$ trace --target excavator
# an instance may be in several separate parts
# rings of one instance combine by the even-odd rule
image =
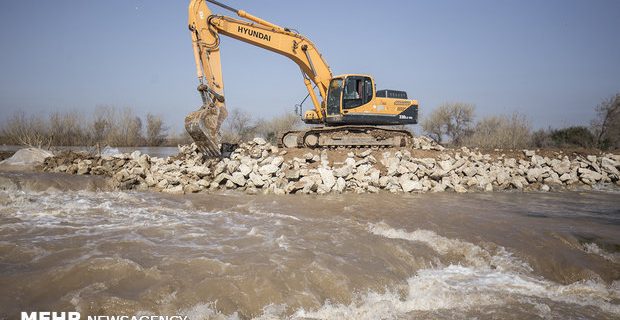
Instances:
[[[287,148],[305,147],[309,148],[377,146],[382,147],[406,147],[411,145],[413,136],[409,131],[402,129],[402,125],[417,124],[418,116],[418,100],[409,100],[405,91],[387,90],[376,90],[374,79],[370,75],[358,74],[349,74],[334,76],[327,63],[312,41],[292,29],[282,27],[214,0],[191,0],[189,6],[189,23],[198,80],[198,89],[203,103],[200,109],[189,114],[185,120],[185,127],[199,149],[207,157],[218,157],[222,155],[219,130],[227,114],[220,54],[220,36],[227,36],[287,57],[299,66],[304,84],[314,108],[305,112],[302,119],[305,124],[314,125],[302,130],[292,130],[280,134],[278,144]],[[213,14],[206,2],[237,14],[238,18]]]

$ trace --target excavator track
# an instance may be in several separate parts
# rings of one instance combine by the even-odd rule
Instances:
[[[341,147],[411,147],[413,136],[409,131],[398,129],[391,129],[372,126],[338,126],[336,127],[318,127],[305,130],[295,131],[290,131],[282,134],[279,140],[279,145],[288,148],[318,148]]]

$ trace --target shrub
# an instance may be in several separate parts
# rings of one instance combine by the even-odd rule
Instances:
[[[595,138],[593,134],[585,127],[581,126],[574,126],[561,129],[552,130],[550,133],[550,137],[555,147],[578,147],[589,148],[595,146]]]
[[[530,145],[531,139],[531,133],[530,124],[526,117],[517,113],[515,113],[510,116],[492,116],[484,118],[478,122],[471,133],[464,140],[464,144],[470,146],[488,149],[499,148],[513,149],[524,148]]]
[[[551,147],[558,148],[590,148],[596,146],[596,138],[592,132],[588,128],[581,126],[575,126],[566,128],[556,129],[550,128],[546,130],[542,129],[534,132],[532,142],[533,146],[541,148],[547,148]]]
[[[555,146],[553,141],[549,133],[553,130],[550,127],[548,130],[542,129],[540,129],[532,133],[532,146],[539,148],[546,148],[553,147]]]

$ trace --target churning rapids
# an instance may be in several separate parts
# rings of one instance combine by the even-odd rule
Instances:
[[[558,318],[620,319],[620,194],[607,191],[549,193],[383,194],[316,196],[249,196],[237,193],[176,196],[157,193],[95,191],[101,183],[93,177],[16,173],[7,175],[21,184],[20,189],[0,192],[0,318],[17,319],[20,311],[78,311],[84,315],[186,315],[193,319],[315,319]]]

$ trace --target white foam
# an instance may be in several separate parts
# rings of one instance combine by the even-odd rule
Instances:
[[[491,252],[475,244],[460,240],[443,237],[430,230],[418,230],[411,232],[392,228],[385,223],[368,225],[369,231],[389,239],[400,239],[424,243],[442,255],[465,250],[465,265],[449,265],[444,267],[419,270],[415,275],[407,279],[405,292],[394,288],[388,288],[383,292],[369,291],[355,295],[352,302],[348,304],[325,302],[321,307],[312,310],[298,309],[290,316],[283,316],[285,308],[281,305],[270,305],[265,307],[262,314],[254,319],[398,319],[415,317],[414,312],[440,312],[444,310],[469,310],[491,306],[505,306],[516,301],[531,305],[531,311],[536,315],[544,318],[555,317],[565,314],[565,310],[555,314],[549,304],[551,302],[573,305],[577,308],[586,307],[597,308],[613,317],[620,316],[620,305],[613,303],[620,298],[620,283],[615,282],[609,286],[597,281],[581,281],[566,285],[559,284],[531,274],[531,268],[501,247]],[[224,319],[238,319],[237,313],[227,316],[215,312],[214,305],[206,309],[202,306],[192,309],[202,315],[198,319]]]
[[[239,320],[240,318],[236,312],[231,315],[226,315],[222,313],[217,310],[217,300],[216,302],[195,305],[195,306],[180,311],[179,314],[185,315],[189,317],[189,319],[196,320]]]
[[[481,247],[468,242],[441,236],[430,230],[424,230],[420,229],[410,232],[400,229],[395,229],[382,222],[377,224],[368,224],[368,230],[373,234],[392,239],[401,239],[425,244],[441,255],[454,254],[463,256],[466,264],[484,268],[497,268],[501,270],[530,271],[533,270],[528,264],[518,259],[502,247],[498,247],[495,252],[491,252]]]
[[[583,246],[583,250],[588,253],[591,254],[597,255],[603,258],[604,259],[614,263],[620,263],[620,254],[616,253],[611,253],[606,251],[601,248],[595,243],[585,243]]]
[[[523,296],[533,298],[528,300],[540,316],[545,316],[551,311],[544,301],[548,300],[580,306],[592,306],[614,315],[620,315],[620,306],[608,301],[618,298],[618,291],[609,288],[602,284],[590,281],[579,282],[568,285],[562,285],[520,274],[478,269],[470,267],[452,265],[444,268],[420,270],[415,276],[408,279],[408,293],[403,297],[390,290],[384,293],[370,292],[359,296],[349,305],[327,303],[317,310],[312,311],[298,310],[292,318],[329,319],[343,318],[352,319],[385,319],[400,318],[416,311],[433,311],[445,309],[462,309],[495,305],[503,305],[510,302],[511,298]]]
[[[278,246],[279,247],[287,251],[288,251],[290,245],[288,239],[283,235],[282,235],[276,239],[275,238],[275,242]]]

